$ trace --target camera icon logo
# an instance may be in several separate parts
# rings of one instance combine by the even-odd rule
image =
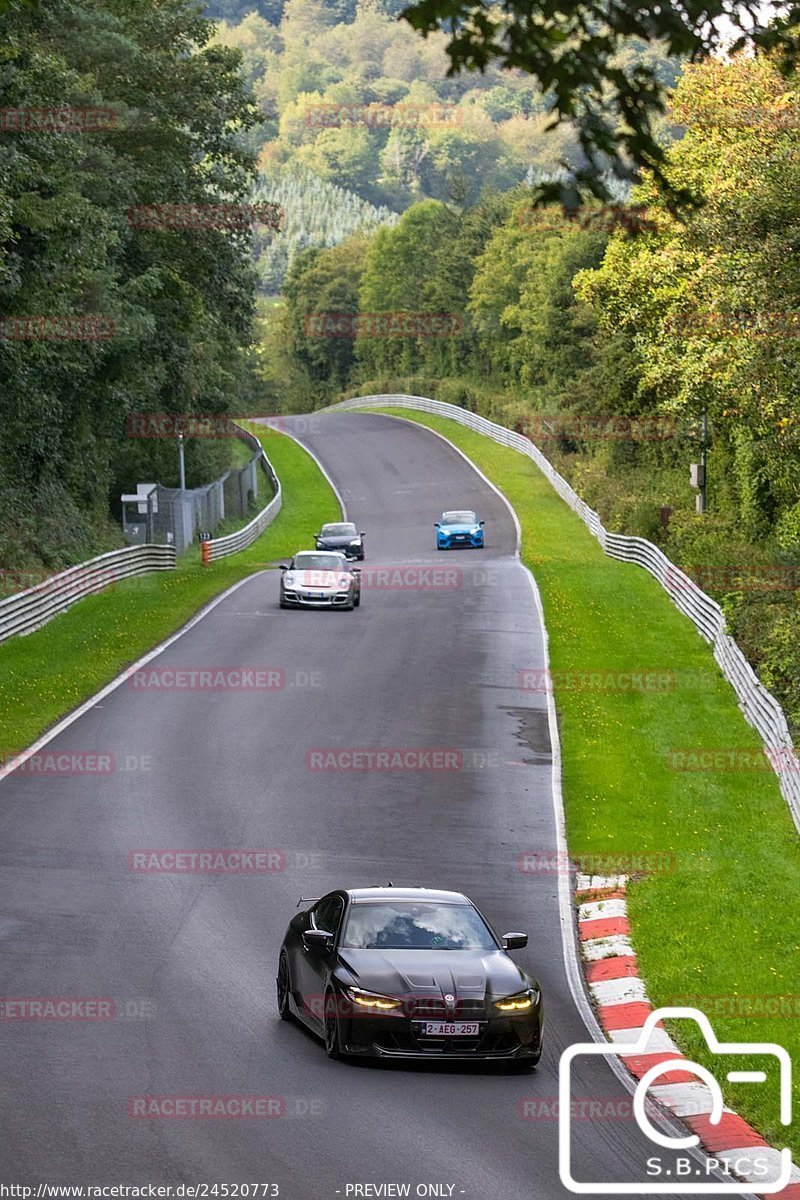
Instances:
[[[607,1059],[652,1053],[664,1031],[656,1028],[664,1018],[691,1019],[697,1024],[712,1054],[736,1056],[766,1056],[777,1061],[779,1068],[779,1120],[784,1127],[791,1123],[791,1060],[785,1048],[775,1043],[719,1042],[705,1013],[691,1007],[664,1007],[650,1013],[635,1043],[607,1042],[578,1043],[562,1052],[559,1068],[559,1171],[562,1185],[572,1193],[616,1195],[635,1194],[750,1195],[754,1193],[769,1195],[779,1192],[790,1183],[792,1172],[791,1150],[784,1148],[779,1153],[779,1174],[777,1179],[723,1182],[718,1179],[699,1182],[696,1171],[691,1182],[680,1182],[674,1175],[668,1180],[643,1179],[639,1182],[579,1181],[572,1174],[571,1083],[573,1059],[586,1056],[603,1056]],[[652,1101],[648,1101],[648,1091],[666,1072],[678,1070],[694,1074],[707,1090],[708,1118],[712,1126],[721,1122],[724,1109],[722,1092],[718,1081],[706,1067],[676,1055],[653,1065],[639,1080],[632,1101],[633,1115],[640,1129],[653,1144],[669,1151],[689,1150],[700,1145],[696,1133],[673,1138],[659,1131],[651,1121]],[[730,1083],[767,1083],[766,1070],[727,1070],[724,1076]],[[771,1163],[777,1152],[761,1147],[762,1158]],[[752,1155],[755,1161],[759,1148],[754,1148]]]

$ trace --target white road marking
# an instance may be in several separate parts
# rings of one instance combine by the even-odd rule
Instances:
[[[627,917],[627,908],[625,899],[612,899],[589,902],[579,905],[578,920],[583,921]]]
[[[647,995],[643,981],[637,976],[619,978],[590,983],[589,987],[597,1003],[601,1005],[611,1005],[649,1000]]]

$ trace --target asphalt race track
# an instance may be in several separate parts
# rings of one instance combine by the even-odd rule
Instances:
[[[484,1200],[547,1200],[568,1195],[558,1179],[557,1060],[565,1045],[590,1040],[569,990],[563,956],[555,873],[519,871],[520,854],[556,852],[546,696],[519,688],[518,672],[543,667],[542,639],[528,577],[515,558],[516,532],[506,505],[451,447],[422,428],[369,414],[336,413],[295,426],[338,484],[351,519],[367,532],[364,601],[356,612],[279,611],[277,571],[253,577],[147,666],[154,668],[263,668],[283,683],[274,689],[173,689],[123,684],[55,738],[47,752],[114,755],[114,769],[102,774],[47,775],[22,769],[0,782],[0,997],[114,998],[110,1020],[0,1019],[0,1182],[22,1184],[275,1183],[287,1200],[382,1194],[351,1190],[357,1184],[439,1185],[439,1195]],[[277,1020],[274,983],[278,946],[300,896],[388,881],[464,890],[501,931],[525,929],[531,942],[517,957],[541,979],[546,1007],[546,1052],[538,1071],[526,1077],[493,1068],[333,1063],[313,1036]],[[639,1181],[651,1147],[624,1108],[630,1098],[603,1062],[575,1074],[574,1173],[584,1180]],[[283,869],[250,874],[152,873],[130,870],[129,855],[146,849],[277,849]],[[145,1096],[273,1096],[274,1118],[162,1119],[131,1115],[134,1098]],[[310,771],[311,752],[327,749],[443,749],[458,754],[456,769]],[[474,507],[486,523],[487,549],[436,554],[433,523],[447,507]],[[603,1101],[602,1115],[586,1119],[588,1099]],[[388,567],[381,583],[369,570]]]

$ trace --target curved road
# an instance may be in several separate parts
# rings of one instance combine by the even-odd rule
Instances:
[[[274,1182],[284,1197],[300,1200],[381,1193],[347,1190],[349,1184],[439,1184],[441,1194],[485,1200],[543,1200],[568,1195],[558,1180],[556,1104],[558,1054],[568,1043],[590,1040],[569,991],[563,960],[555,874],[519,872],[520,853],[556,851],[545,695],[519,690],[517,672],[543,664],[542,639],[527,575],[515,558],[515,527],[506,505],[451,447],[421,428],[375,415],[338,413],[315,418],[309,443],[338,484],[351,518],[367,531],[368,567],[404,567],[405,575],[365,576],[364,604],[355,613],[279,612],[275,571],[251,578],[149,664],[139,687],[124,683],[56,737],[46,751],[114,755],[114,769],[104,774],[47,775],[28,767],[0,783],[0,997],[115,998],[113,1020],[15,1020],[13,1006],[0,1021],[0,1181],[22,1184]],[[545,1056],[536,1074],[512,1077],[503,1069],[331,1063],[312,1036],[277,1021],[273,995],[277,947],[300,896],[389,880],[465,890],[500,929],[528,929],[531,944],[519,957],[542,980],[547,1016]],[[629,1097],[604,1063],[578,1071],[575,1097],[604,1101],[603,1117],[575,1122],[575,1171],[583,1178],[635,1181],[650,1150],[624,1109]],[[259,874],[161,874],[130,870],[130,855],[148,850],[218,848],[269,848],[281,851],[285,869]],[[279,1096],[276,1119],[146,1119],[129,1114],[129,1101],[143,1095]],[[459,750],[459,770],[309,771],[311,750],[379,747]],[[169,689],[167,668],[267,668],[284,684],[276,689]],[[486,521],[487,550],[436,555],[432,524],[443,507],[474,507]]]

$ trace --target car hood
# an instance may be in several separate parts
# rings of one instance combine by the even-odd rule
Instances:
[[[318,545],[330,548],[338,548],[347,546],[352,542],[361,540],[358,534],[350,535],[326,535],[316,539]]]
[[[319,590],[332,589],[340,587],[339,580],[345,577],[350,578],[345,571],[333,572],[315,570],[307,571],[299,571],[295,570],[290,573],[296,586]]]
[[[401,997],[408,995],[441,998],[448,994],[454,996],[456,1001],[503,997],[519,991],[530,985],[530,978],[503,951],[370,950],[341,948],[339,952],[339,960],[349,971],[359,987],[384,994]]]

